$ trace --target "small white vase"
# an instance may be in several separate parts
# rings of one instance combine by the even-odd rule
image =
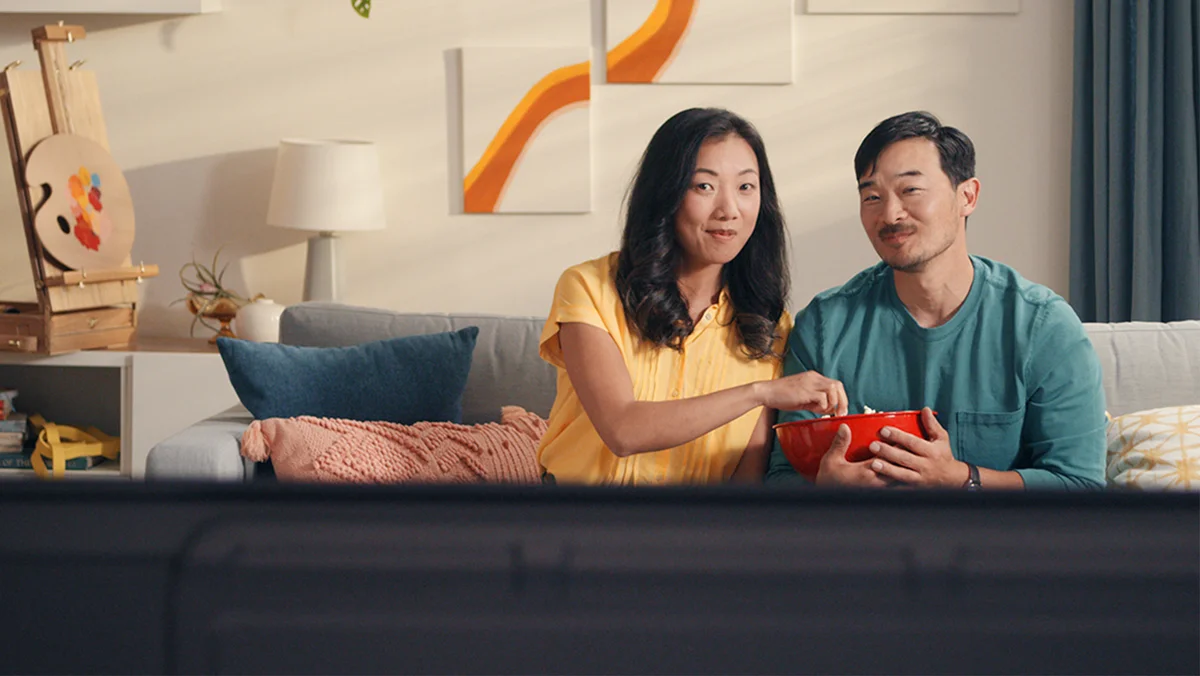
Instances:
[[[267,342],[274,343],[279,341],[279,331],[280,317],[285,307],[270,299],[260,298],[241,307],[237,313],[235,321],[235,332],[239,338],[257,342]]]

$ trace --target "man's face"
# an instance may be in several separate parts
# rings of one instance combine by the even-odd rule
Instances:
[[[859,177],[860,217],[865,230],[880,258],[896,271],[919,272],[953,246],[960,243],[965,250],[965,218],[974,210],[979,182],[974,178],[966,180],[956,188],[941,168],[939,153],[933,142],[923,138],[901,140],[885,148],[867,175]]]

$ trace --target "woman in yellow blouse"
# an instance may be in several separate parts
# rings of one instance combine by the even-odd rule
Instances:
[[[656,131],[644,153],[630,192],[620,251],[569,268],[561,275],[539,345],[542,357],[557,367],[557,396],[537,455],[548,479],[561,483],[640,485],[719,482],[731,479],[762,480],[771,441],[771,426],[776,408],[845,414],[847,398],[841,384],[812,371],[779,379],[791,319],[785,309],[789,285],[785,226],[761,137],[749,122],[722,109],[689,109],[672,116]]]

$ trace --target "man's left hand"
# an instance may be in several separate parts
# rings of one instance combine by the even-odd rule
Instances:
[[[967,464],[955,459],[950,446],[949,435],[937,420],[931,409],[926,406],[921,413],[923,426],[931,439],[926,440],[892,427],[885,427],[880,433],[883,439],[872,442],[869,447],[876,457],[870,464],[871,469],[882,478],[910,486],[939,487],[960,487],[968,478]]]

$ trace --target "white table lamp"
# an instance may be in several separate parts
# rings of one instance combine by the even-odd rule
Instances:
[[[375,230],[385,228],[385,219],[377,149],[373,143],[361,141],[285,139],[279,145],[267,219],[269,225],[318,232],[308,242],[303,300],[338,301],[344,284],[337,248],[337,232]]]

